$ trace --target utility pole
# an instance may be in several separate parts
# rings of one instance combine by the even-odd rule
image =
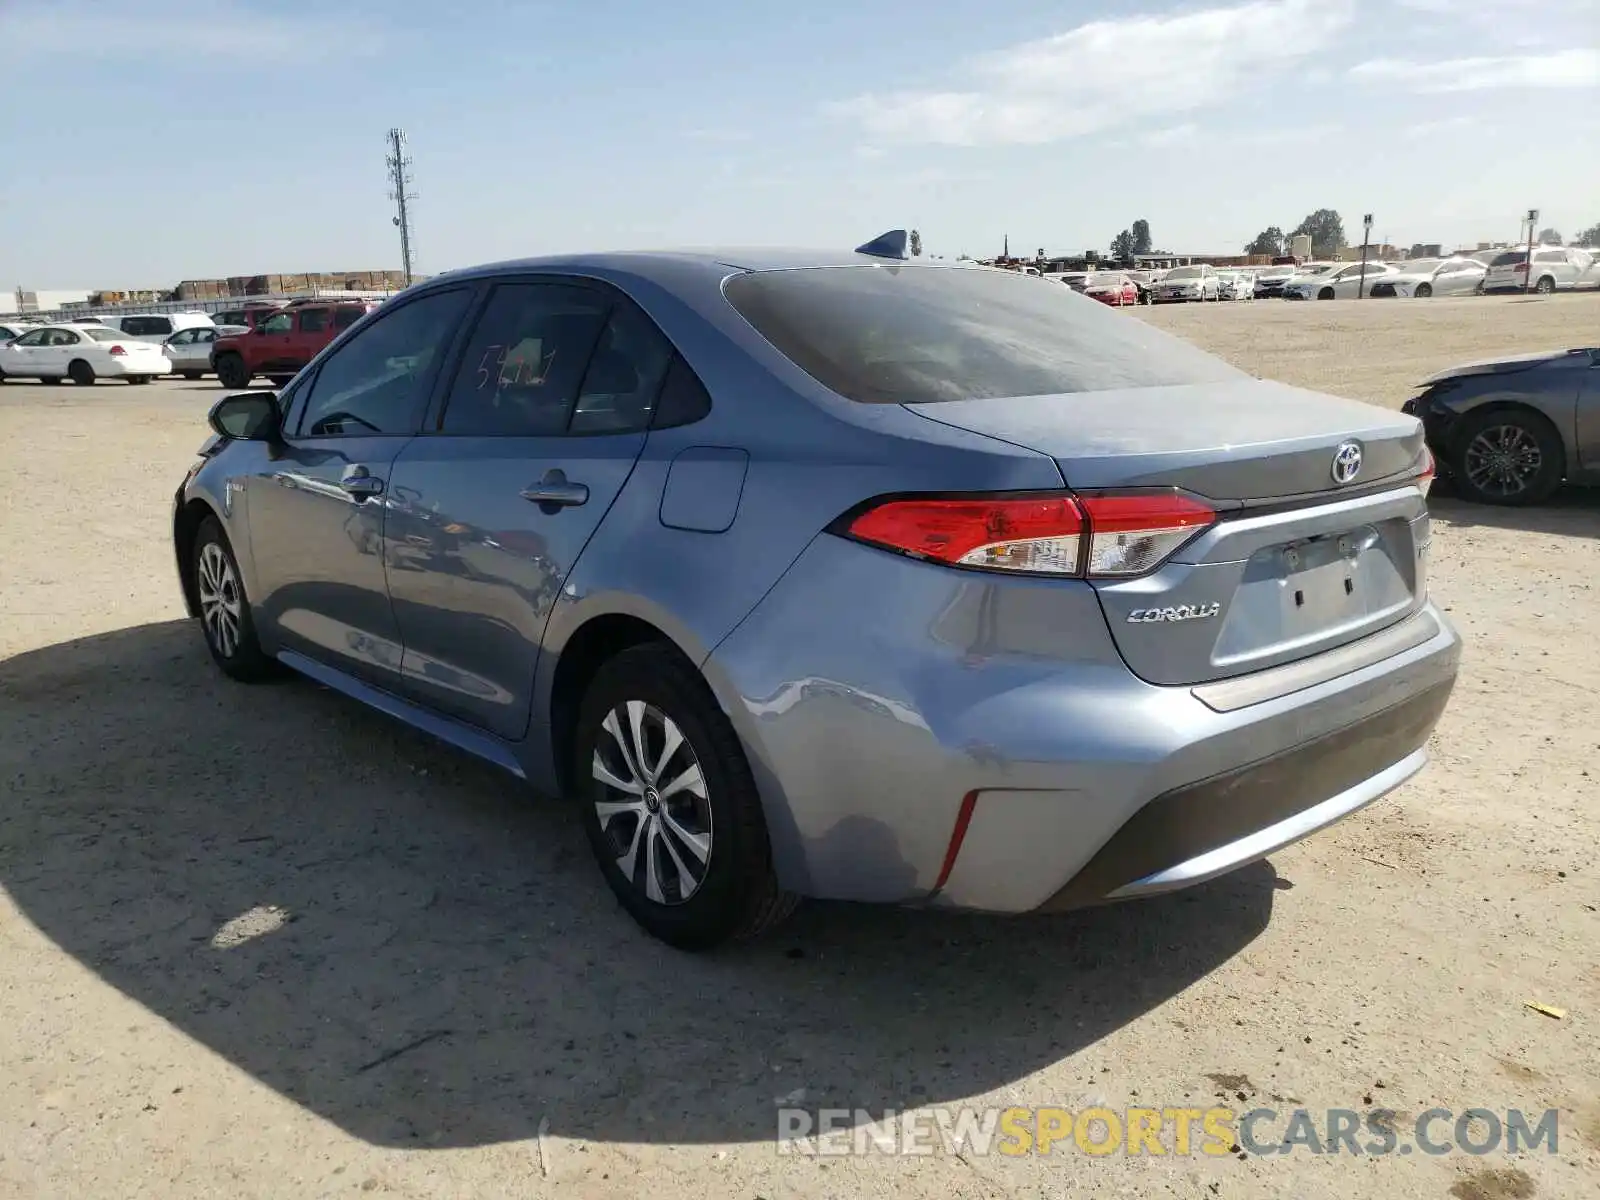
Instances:
[[[412,159],[407,152],[406,136],[401,128],[391,128],[387,135],[389,151],[386,162],[392,187],[388,197],[396,203],[396,214],[392,220],[400,234],[403,273],[405,285],[409,287],[413,280],[412,231],[408,204],[418,196],[410,191]]]
[[[1373,222],[1373,214],[1369,213],[1363,216],[1364,233],[1363,238],[1360,273],[1358,281],[1358,299],[1364,298],[1364,292],[1368,247],[1370,243],[1370,234]]]
[[[1527,247],[1526,270],[1523,290],[1525,295],[1529,292],[1533,277],[1532,270],[1535,228],[1539,218],[1539,209],[1529,209],[1527,216]]]

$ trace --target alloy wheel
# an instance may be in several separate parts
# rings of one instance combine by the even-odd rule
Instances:
[[[1483,494],[1501,497],[1518,496],[1529,488],[1543,466],[1542,450],[1531,432],[1519,425],[1505,424],[1484,428],[1469,443],[1463,456],[1463,466],[1469,482]]]
[[[224,658],[232,658],[239,646],[242,605],[240,588],[232,565],[219,543],[209,542],[202,548],[197,569],[197,587],[206,634],[219,655]]]
[[[622,875],[654,903],[678,905],[691,898],[705,880],[712,850],[712,813],[699,760],[680,727],[659,708],[637,699],[614,706],[604,719],[592,760],[592,777],[601,786],[595,804],[600,828]]]

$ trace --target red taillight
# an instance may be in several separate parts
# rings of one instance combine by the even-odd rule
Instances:
[[[920,558],[966,567],[1070,576],[1121,577],[1141,574],[1160,564],[1202,529],[1215,522],[1216,512],[1207,504],[1179,493],[1158,493],[1076,496],[1069,494],[889,500],[865,511],[849,522],[848,533],[859,540]]]
[[[1529,267],[1527,263],[1520,263],[1513,266],[1514,273],[1527,273]]]
[[[109,349],[109,354],[113,356],[126,356],[126,351],[122,345],[114,344]]]
[[[1425,446],[1423,451],[1424,459],[1424,467],[1420,477],[1425,480],[1431,480],[1435,475],[1436,469],[1435,460],[1430,450]]]

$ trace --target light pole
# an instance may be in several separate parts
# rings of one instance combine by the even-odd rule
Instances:
[[[1532,278],[1532,269],[1535,229],[1539,216],[1539,209],[1529,209],[1527,217],[1527,251],[1526,268],[1523,291],[1526,295],[1530,289]]]
[[[1358,299],[1364,298],[1364,289],[1368,248],[1370,241],[1370,233],[1373,223],[1373,214],[1369,213],[1363,215],[1364,229],[1360,273],[1358,283]]]

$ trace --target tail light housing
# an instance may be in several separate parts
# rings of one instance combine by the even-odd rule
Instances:
[[[878,501],[838,522],[834,531],[871,545],[919,559],[972,569],[1083,578],[1125,578],[1153,571],[1218,518],[1215,509],[1199,499],[1174,491],[1079,495],[1067,492],[956,497],[906,497]]]
[[[1517,263],[1513,269],[1514,273],[1525,274],[1529,271],[1529,264],[1525,263]]]
[[[123,346],[119,344],[114,344],[109,347],[108,353],[112,356],[117,357],[125,356],[127,352]]]

